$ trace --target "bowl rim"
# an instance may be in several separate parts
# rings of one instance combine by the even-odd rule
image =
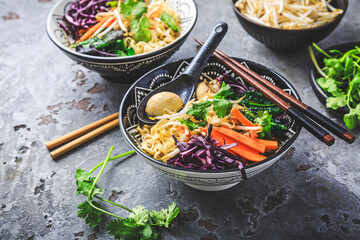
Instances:
[[[326,99],[330,97],[319,85],[316,80],[316,76],[318,72],[314,64],[312,62],[309,73],[310,77],[310,82],[313,90],[319,101],[325,106],[326,106]],[[351,41],[349,42],[345,42],[333,45],[328,47],[323,50],[328,53],[330,49],[331,50],[336,49],[342,51],[342,49],[348,49],[353,48],[356,46],[360,46],[360,41]],[[347,107],[343,107],[336,110],[335,110],[327,108],[328,109],[338,113],[339,112],[343,114],[349,113],[349,109]],[[318,52],[315,57],[315,58],[319,65],[321,65],[322,61],[325,57],[322,53]]]
[[[189,169],[176,166],[169,165],[155,159],[149,156],[138,148],[132,141],[125,130],[122,119],[124,118],[122,111],[125,101],[130,93],[133,91],[138,82],[142,81],[145,78],[152,73],[171,64],[180,63],[184,61],[191,61],[192,57],[190,58],[184,58],[168,63],[162,65],[146,73],[142,76],[135,82],[131,86],[124,95],[119,108],[119,124],[120,130],[123,136],[131,147],[140,155],[146,159],[157,165],[177,171],[181,171],[197,173],[203,174],[212,173],[217,173],[219,174],[233,172],[237,172],[240,170],[238,168],[224,169],[211,170]],[[298,129],[290,140],[277,152],[271,156],[262,161],[254,163],[245,167],[245,169],[251,169],[275,159],[277,157],[281,156],[287,150],[291,147],[300,134],[302,126],[298,121],[297,125]],[[281,75],[275,71],[261,64],[248,60],[235,57],[231,57],[240,62],[244,61],[251,64],[265,69],[284,81],[290,88],[297,99],[301,100],[300,96],[292,84]]]
[[[192,2],[195,12],[195,16],[192,25],[181,35],[175,40],[169,44],[153,51],[148,52],[130,56],[118,57],[107,57],[87,55],[73,51],[59,43],[53,34],[51,30],[50,24],[52,16],[54,12],[59,6],[61,4],[66,1],[73,2],[77,0],[59,0],[51,9],[48,14],[46,18],[45,29],[48,36],[53,43],[62,50],[69,54],[74,55],[80,58],[83,58],[95,61],[95,62],[100,60],[105,61],[109,61],[111,62],[121,60],[121,62],[125,62],[136,61],[141,59],[145,59],[152,56],[157,55],[171,49],[175,47],[179,44],[184,41],[193,29],[196,24],[198,16],[198,8],[194,0],[188,0]]]
[[[349,3],[349,1],[347,0],[343,0],[344,2],[344,6],[343,13],[334,18],[333,20],[327,23],[317,26],[318,27],[299,29],[287,29],[272,27],[260,24],[247,17],[247,16],[242,13],[241,12],[235,5],[235,4],[237,0],[232,0],[232,5],[235,12],[235,13],[243,19],[251,23],[263,28],[271,30],[276,30],[282,32],[298,32],[296,33],[303,32],[310,32],[314,30],[319,30],[323,28],[325,28],[333,23],[337,20],[340,19],[340,21],[345,14],[347,10]]]

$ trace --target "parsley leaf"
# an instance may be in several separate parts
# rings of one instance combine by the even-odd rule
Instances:
[[[101,217],[102,213],[96,209],[95,209],[86,201],[81,203],[78,206],[78,214],[77,212],[78,217],[85,219],[85,222],[92,228],[98,226],[101,221]],[[92,201],[92,204],[99,208],[101,207],[100,204],[94,201]]]
[[[177,25],[174,19],[171,15],[169,15],[164,11],[161,16],[160,19],[169,27],[174,31],[177,32],[180,30]]]
[[[329,108],[336,110],[341,107],[342,107],[346,106],[347,102],[347,96],[343,93],[339,92],[335,92],[331,94],[333,94],[333,97],[328,97],[326,100],[326,107]]]
[[[257,111],[258,117],[256,117],[254,121],[258,124],[259,124],[263,127],[260,133],[259,132],[259,137],[263,139],[271,139],[271,119],[272,115],[270,115],[267,111],[263,112],[264,111]]]
[[[186,118],[181,119],[178,119],[182,125],[184,125],[188,127],[190,131],[195,130],[193,129],[198,129],[200,127],[204,127],[208,124],[207,123],[206,121],[202,121],[197,123],[191,121],[190,118]]]
[[[231,103],[226,99],[214,99],[213,102],[213,109],[216,113],[216,115],[220,118],[222,118],[229,114],[232,108],[232,103]]]
[[[145,226],[148,221],[148,215],[149,217],[148,210],[143,206],[138,206],[131,210],[134,212],[130,213],[129,218],[130,218],[134,219],[138,226]]]
[[[203,101],[205,102],[197,103],[193,103],[191,107],[187,110],[187,114],[189,115],[193,115],[196,120],[205,120],[206,117],[209,111],[212,104],[212,102],[210,101]]]
[[[130,25],[131,32],[135,33],[134,34],[134,39],[139,42],[139,41],[143,41],[146,42],[150,41],[150,30],[149,32],[150,23],[149,19],[146,17],[144,16],[139,19],[141,20],[135,19],[131,20]]]
[[[168,209],[161,209],[161,211],[151,211],[150,215],[155,224],[162,225],[168,228],[172,220],[177,216],[179,212],[179,209],[176,205],[174,201],[173,203],[169,205]]]
[[[146,3],[140,0],[136,1],[132,0],[123,0],[125,1],[121,3],[121,9],[120,13],[124,15],[127,18],[131,16],[135,16],[135,18],[140,18],[143,14],[147,12],[147,10]]]

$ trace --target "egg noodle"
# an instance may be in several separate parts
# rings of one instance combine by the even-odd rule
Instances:
[[[124,42],[126,48],[132,47],[136,54],[146,53],[161,48],[174,41],[180,36],[180,31],[175,32],[163,22],[160,18],[161,14],[164,12],[173,17],[177,25],[180,26],[180,17],[178,13],[173,9],[169,6],[168,1],[162,0],[154,0],[150,2],[146,0],[148,9],[146,15],[150,22],[150,41],[146,42],[142,41],[137,42],[133,37],[133,33],[130,30],[130,21],[120,14],[120,5],[121,1],[119,1],[118,7],[114,8],[108,12],[102,12],[97,14],[97,18],[101,18],[105,16],[112,16],[116,18],[116,19],[111,26],[105,29],[104,26],[103,31],[93,35],[92,37],[96,36],[100,38],[112,30],[116,30],[120,29],[124,31]],[[104,23],[105,26],[108,23]]]

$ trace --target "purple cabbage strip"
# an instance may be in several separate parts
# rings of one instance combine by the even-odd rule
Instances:
[[[80,38],[78,31],[83,29],[87,29],[97,23],[96,16],[97,13],[102,12],[109,11],[109,9],[106,5],[107,1],[108,2],[112,0],[77,0],[76,2],[72,2],[69,9],[66,14],[61,18],[65,24],[59,23],[60,27],[64,29],[67,34],[69,35],[70,39],[75,41]]]
[[[205,137],[199,136],[192,136],[187,143],[185,142],[178,141],[177,138],[173,135],[174,140],[176,145],[179,149],[180,153],[166,161],[167,163],[172,165],[190,169],[210,170],[235,168],[236,167],[240,169],[243,179],[247,179],[243,163],[241,158],[232,154],[225,150],[237,145],[236,143],[217,146],[219,142],[213,138],[211,138],[212,126],[213,125],[209,125],[208,132]]]

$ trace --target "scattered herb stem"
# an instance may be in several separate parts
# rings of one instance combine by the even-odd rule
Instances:
[[[110,158],[114,147],[112,146],[106,158],[106,160],[97,165],[89,172],[78,168],[75,175],[77,187],[77,195],[83,194],[88,197],[88,202],[86,201],[79,204],[78,209],[78,216],[84,219],[87,224],[93,228],[99,225],[102,220],[101,217],[104,213],[118,219],[113,220],[106,224],[106,230],[117,239],[139,240],[154,240],[159,238],[159,234],[155,227],[156,226],[163,226],[168,228],[170,223],[179,213],[179,209],[174,202],[170,204],[168,208],[160,211],[153,211],[149,212],[144,206],[138,206],[133,209],[132,210],[124,206],[105,199],[96,195],[103,194],[103,189],[97,188],[97,183],[103,173],[106,166],[109,161],[135,153],[132,151]],[[121,208],[130,212],[129,216],[125,218],[104,210],[99,203],[93,200],[94,198]],[[101,166],[102,166],[97,176],[92,178],[90,174],[94,171]]]
[[[110,158],[109,161],[111,161],[125,156],[130,155],[136,153],[134,152],[136,151],[133,150],[129,151],[125,153],[115,156]],[[103,165],[105,161],[104,161],[100,163],[93,168],[90,172],[91,173],[93,172],[98,168]]]

